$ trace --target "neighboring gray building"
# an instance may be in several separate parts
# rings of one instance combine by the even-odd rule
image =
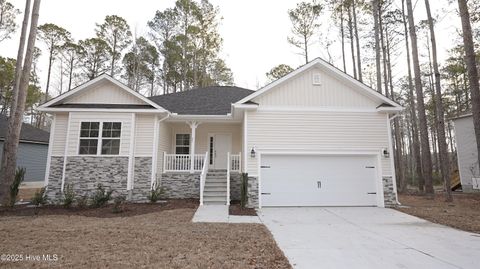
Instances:
[[[469,192],[480,191],[478,184],[480,184],[480,173],[477,152],[476,141],[474,131],[472,114],[467,114],[454,119],[453,120],[455,129],[455,133],[457,148],[457,152],[458,166],[462,188],[463,192]]]
[[[20,136],[20,142],[17,155],[17,167],[24,167],[26,170],[26,174],[24,180],[26,183],[35,182],[43,182],[45,177],[46,163],[48,154],[49,132],[36,128],[31,125],[23,123]],[[8,119],[5,115],[0,115],[0,162],[2,157],[3,147],[8,125]]]

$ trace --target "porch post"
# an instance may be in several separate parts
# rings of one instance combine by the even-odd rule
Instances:
[[[194,173],[194,160],[195,152],[196,134],[196,128],[198,127],[199,123],[195,121],[191,121],[186,123],[191,127],[191,134],[190,153],[190,173]]]

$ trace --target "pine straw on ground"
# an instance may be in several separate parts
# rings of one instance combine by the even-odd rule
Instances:
[[[0,267],[34,268],[291,268],[287,260],[276,244],[266,227],[260,224],[211,224],[190,222],[196,209],[188,208],[181,208],[125,217],[100,218],[75,215],[6,216],[0,217],[0,254],[8,254],[33,255],[57,254],[60,259],[56,262],[42,261],[0,262]]]
[[[429,198],[426,196],[411,194],[399,194],[399,200],[402,205],[407,207],[399,207],[397,210],[428,220],[432,222],[449,226],[459,229],[476,233],[480,233],[480,193],[476,194],[454,193],[453,197],[454,201],[451,203],[447,203],[442,193],[437,193],[434,199]]]

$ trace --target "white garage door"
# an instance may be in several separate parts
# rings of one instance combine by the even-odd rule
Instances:
[[[372,156],[330,156],[308,155],[262,155],[261,162],[261,192],[262,206],[376,206],[376,158]]]

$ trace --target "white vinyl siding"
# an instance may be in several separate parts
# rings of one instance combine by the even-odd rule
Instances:
[[[119,156],[125,156],[129,155],[129,150],[132,124],[131,121],[132,117],[131,113],[109,113],[87,112],[71,112],[71,119],[68,137],[68,143],[67,156],[74,156],[78,155],[79,138],[80,130],[80,126],[81,122],[122,122],[122,128],[120,142],[120,147]]]
[[[54,130],[50,130],[54,133],[53,137],[53,141],[49,141],[52,148],[51,152],[52,156],[63,156],[65,151],[65,145],[66,137],[68,122],[68,113],[59,113],[55,114],[55,118],[56,116]]]
[[[323,71],[318,68],[312,68],[288,80],[253,100],[263,106],[281,106],[310,107],[337,107],[374,108],[380,104],[348,85],[346,83]],[[320,73],[321,85],[313,85],[313,74]]]
[[[251,158],[249,152],[254,145],[258,151],[287,151],[308,152],[331,151],[339,152],[344,151],[366,150],[378,152],[388,147],[388,131],[386,121],[386,115],[374,112],[370,113],[336,112],[324,112],[268,111],[259,111],[247,113],[247,172],[253,175],[258,175],[258,158]],[[382,158],[382,174],[391,175],[390,159]]]
[[[154,135],[155,117],[154,115],[137,114],[136,118],[135,143],[135,156],[153,156]]]
[[[167,153],[171,153],[171,125],[168,123],[164,122],[160,122],[159,126],[158,139],[159,137],[158,145],[157,166],[157,176],[162,174],[163,168],[163,153],[165,152]]]
[[[454,124],[456,140],[458,163],[460,177],[462,186],[466,187],[469,192],[472,188],[472,178],[480,176],[480,173],[478,163],[476,142],[473,123],[473,118],[474,117],[470,116],[459,118],[454,120]]]
[[[64,103],[69,103],[73,104],[77,103],[102,104],[145,104],[145,102],[136,97],[130,93],[124,90],[110,82],[103,82],[96,86],[81,92],[77,95],[72,96],[67,98]]]
[[[239,154],[242,150],[242,125],[239,123],[234,124],[224,123],[202,123],[196,128],[196,133],[195,154],[205,154],[208,150],[208,135],[216,133],[223,134],[232,134],[232,145],[231,154]],[[174,146],[175,144],[175,134],[190,134],[191,130],[189,126],[185,123],[172,123],[172,136],[171,145]]]

